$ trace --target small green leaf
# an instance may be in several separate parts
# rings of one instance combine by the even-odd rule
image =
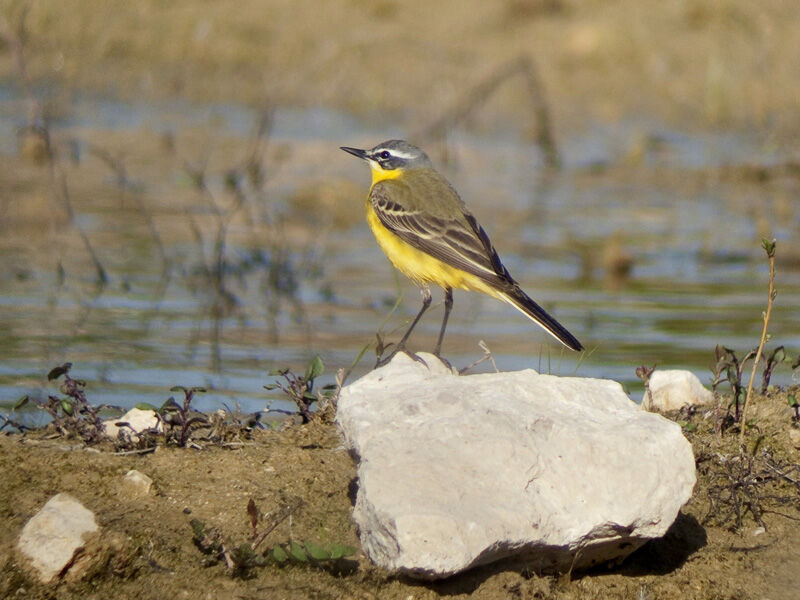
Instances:
[[[302,546],[293,540],[290,543],[289,552],[293,558],[301,562],[308,562],[308,557],[305,551]]]
[[[68,362],[54,368],[48,373],[47,377],[49,381],[54,380],[63,375],[68,373],[73,364]]]
[[[163,414],[169,411],[180,410],[180,407],[175,400],[174,397],[171,397],[166,400],[158,410],[159,414]]]
[[[28,395],[24,395],[13,405],[12,410],[17,410],[21,408],[26,404],[27,404],[30,399]]]
[[[324,365],[322,360],[320,356],[316,355],[309,363],[307,367],[305,377],[306,381],[311,381],[315,379],[324,372]]]
[[[322,547],[314,543],[306,540],[303,544],[308,554],[312,559],[320,561],[327,560],[331,558],[331,553],[326,550]]]
[[[276,369],[270,370],[268,374],[271,376],[282,376],[289,372],[289,368],[284,368],[280,369]]]
[[[315,394],[309,392],[305,392],[303,395],[303,399],[310,404],[310,403],[315,402],[319,399],[318,398]]]
[[[190,522],[190,526],[192,527],[194,538],[201,540],[205,537],[205,524],[197,519],[192,519]]]
[[[268,384],[263,386],[264,388],[265,389],[269,391],[280,388],[279,384]]]
[[[174,386],[170,388],[170,391],[175,392],[186,392],[187,390],[188,389],[183,386]]]
[[[798,405],[798,402],[794,394],[789,394],[788,397],[788,404],[790,407],[794,407]]]
[[[244,566],[254,558],[255,558],[255,554],[251,547],[249,543],[244,543],[233,549],[234,561],[236,564]]]
[[[152,404],[145,402],[139,402],[133,407],[140,410],[145,410],[158,411],[159,409]]]
[[[273,548],[272,552],[272,556],[275,561],[279,563],[283,563],[288,560],[289,557],[285,550],[279,545],[276,544]]]
[[[61,404],[62,411],[69,416],[73,416],[74,410],[72,403],[66,399],[62,399]]]
[[[356,553],[356,549],[352,547],[340,544],[334,544],[328,547],[331,555],[331,559],[335,560],[344,557],[350,556]]]

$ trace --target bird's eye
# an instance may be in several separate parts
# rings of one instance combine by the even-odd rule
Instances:
[[[391,153],[388,151],[385,150],[381,152],[378,155],[380,159],[384,159],[385,160],[391,158]]]

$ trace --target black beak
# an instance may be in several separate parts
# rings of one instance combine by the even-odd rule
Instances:
[[[340,147],[340,149],[361,159],[367,160],[367,152],[366,150],[349,147]]]

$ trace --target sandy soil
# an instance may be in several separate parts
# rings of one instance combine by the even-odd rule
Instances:
[[[729,431],[719,438],[713,432],[713,418],[698,413],[672,416],[686,422],[698,462],[698,482],[694,495],[666,536],[631,555],[621,566],[580,573],[541,576],[527,571],[524,566],[502,563],[479,568],[441,582],[426,583],[395,577],[371,565],[361,552],[331,570],[300,565],[256,567],[234,578],[222,563],[204,567],[205,557],[192,541],[192,518],[218,530],[231,546],[248,541],[251,530],[246,507],[251,497],[264,514],[293,498],[300,498],[306,504],[267,537],[265,547],[290,539],[358,546],[357,533],[350,517],[356,473],[351,457],[342,449],[335,426],[318,423],[258,433],[227,446],[211,445],[199,450],[162,447],[146,455],[116,454],[109,449],[87,448],[73,440],[49,438],[43,433],[0,436],[0,471],[4,476],[0,503],[0,596],[28,598],[236,598],[276,597],[285,598],[533,598],[784,599],[795,598],[796,548],[800,541],[800,489],[786,479],[770,483],[763,477],[772,471],[758,461],[768,458],[795,479],[799,452],[790,442],[791,412],[786,405],[786,392],[759,398],[752,413],[759,428],[748,435],[748,448],[757,458],[752,475],[765,481],[757,490],[764,530],[745,509],[740,526],[725,517],[732,505],[716,487],[730,488],[722,458],[737,455],[738,436]],[[102,528],[103,561],[91,569],[85,580],[42,586],[30,578],[13,549],[23,524],[56,492],[69,492],[94,511]],[[134,468],[154,478],[155,493],[139,500],[120,493],[122,475]]]

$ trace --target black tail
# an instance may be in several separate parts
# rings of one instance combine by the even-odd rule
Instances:
[[[584,349],[581,343],[564,327],[533,300],[522,291],[516,284],[509,292],[499,292],[499,297],[513,306],[539,325],[555,338],[572,350],[577,351],[581,351]]]

